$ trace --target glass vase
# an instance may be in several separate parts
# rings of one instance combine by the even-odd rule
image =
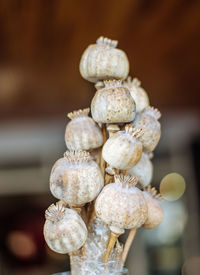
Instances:
[[[128,270],[129,269],[124,268],[123,270],[119,271],[114,271],[114,274],[113,272],[109,273],[100,273],[103,275],[129,275]],[[54,275],[70,275],[71,273],[69,270],[68,272],[63,272],[51,274]],[[100,274],[98,273],[91,273],[94,274]],[[90,273],[87,274],[90,275]],[[79,275],[81,275],[80,273]]]

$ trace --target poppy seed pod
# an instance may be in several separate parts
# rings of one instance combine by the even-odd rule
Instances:
[[[137,164],[131,168],[128,172],[129,174],[137,177],[141,185],[144,187],[150,184],[151,180],[152,180],[153,172],[153,166],[148,153],[143,152],[141,157]]]
[[[143,130],[143,134],[140,138],[141,143],[142,142],[144,150],[148,152],[152,152],[154,150],[158,143],[160,139],[161,135],[161,128],[160,124],[158,120],[161,116],[160,112],[156,109],[153,107],[146,107],[142,112],[137,114],[134,121],[132,123],[136,128],[140,128]]]
[[[96,215],[101,219],[107,224],[108,224],[112,232],[116,234],[122,234],[124,231],[124,229],[138,228],[143,225],[147,217],[147,206],[143,194],[141,190],[135,186],[137,183],[137,178],[135,177],[119,175],[115,175],[115,183],[112,183],[105,186],[99,195],[96,200],[95,207]]]
[[[113,134],[106,142],[103,147],[102,154],[103,157],[106,162],[112,167],[123,170],[127,170],[131,168],[138,163],[142,155],[142,144],[139,140],[138,138],[143,134],[141,130],[140,129],[136,129],[132,126],[130,125],[126,125],[125,130],[126,131],[119,131]]]
[[[90,110],[88,107],[87,109],[79,110],[68,114],[68,117],[72,120],[67,124],[65,134],[65,139],[66,145],[69,150],[89,150],[97,148],[103,145],[103,137],[102,132],[99,126],[95,123],[93,119],[89,117],[88,116]]]
[[[154,187],[148,186],[148,188],[144,191],[143,192],[144,197],[146,201],[148,209],[148,215],[146,220],[143,226],[146,229],[152,229],[159,225],[161,223],[163,215],[163,213],[162,209],[160,205],[160,201],[162,198],[163,197],[159,194],[157,194],[157,192]]]
[[[128,89],[123,86],[120,80],[112,80],[108,81],[104,81],[105,87],[97,90],[95,95],[92,100],[91,106],[91,110],[92,116],[95,121],[99,123],[123,123],[132,121],[135,117],[136,112],[135,111],[135,103]]]
[[[130,93],[134,100],[136,105],[136,111],[137,113],[143,111],[143,109],[144,109],[149,106],[149,100],[148,96],[146,92],[141,86],[141,82],[136,78],[135,77],[132,81],[130,76],[129,78],[125,81],[124,82],[124,86],[128,88],[130,92]]]
[[[83,78],[91,82],[96,82],[99,80],[114,79],[112,78],[121,79],[125,79],[129,72],[129,62],[127,57],[125,53],[120,49],[116,49],[118,42],[117,41],[102,37],[97,39],[96,44],[89,45],[84,52],[81,58],[79,69],[81,74]]]
[[[44,234],[45,240],[49,247],[54,251],[58,253],[64,254],[72,252],[78,250],[85,242],[87,238],[87,229],[85,224],[82,219],[75,210],[70,209],[63,206],[61,202],[56,203],[56,205],[52,204],[45,212],[46,221],[44,225]]]
[[[104,184],[104,180],[99,167],[97,163],[93,160],[88,152],[84,151],[67,151],[64,155],[64,157],[58,160],[54,165],[51,172],[50,179],[50,189],[53,195],[57,198],[73,206],[80,206],[93,200],[94,200],[101,190]]]

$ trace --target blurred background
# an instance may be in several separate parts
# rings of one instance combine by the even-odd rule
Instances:
[[[0,220],[0,274],[31,275],[44,275],[69,269],[68,258],[52,252],[45,246],[42,234],[45,210],[55,199],[51,196],[48,184],[49,175],[52,165],[65,152],[64,134],[68,112],[89,106],[95,90],[92,84],[82,79],[79,73],[79,60],[84,49],[102,35],[119,41],[119,47],[127,53],[131,67],[131,75],[139,78],[149,95],[151,104],[162,111],[162,138],[154,156],[154,176],[153,185],[158,187],[163,177],[171,172],[180,173],[186,180],[186,192],[182,198],[173,202],[163,201],[165,216],[164,222],[154,231],[140,231],[136,238],[127,262],[130,274],[149,275],[195,275],[200,273],[200,168],[200,57],[199,53],[200,43],[200,0],[166,0],[162,1],[154,0],[92,1],[42,0],[0,0]]]

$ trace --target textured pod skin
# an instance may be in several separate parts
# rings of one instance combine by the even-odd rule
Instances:
[[[123,229],[139,228],[142,224],[143,225],[147,217],[147,207],[146,202],[143,196],[143,192],[133,185],[129,185],[129,182],[125,183],[123,179],[121,180],[114,181],[116,182],[105,186],[101,192],[96,200],[95,207],[96,215],[106,223],[110,226],[111,230],[115,233],[119,233]]]
[[[123,123],[132,121],[135,117],[136,112],[135,111],[135,103],[128,89],[123,87],[120,81],[105,81],[105,88],[97,90],[95,95],[92,100],[91,106],[91,110],[92,116],[95,121],[99,123]]]
[[[81,114],[76,116],[67,124],[65,134],[65,139],[66,145],[69,150],[88,150],[97,148],[103,145],[103,137],[102,132],[99,126],[95,123],[93,119],[81,113]]]
[[[87,238],[87,229],[85,224],[82,219],[77,213],[76,211],[65,207],[65,211],[63,216],[57,219],[53,220],[47,218],[45,223],[44,226],[44,234],[45,240],[49,247],[54,251],[58,253],[64,254],[72,252],[78,250],[85,242]]]
[[[131,78],[128,78],[128,80],[124,82],[124,86],[129,89],[130,93],[134,100],[136,105],[136,111],[137,113],[142,111],[147,107],[149,106],[149,100],[148,96],[146,92],[140,85],[141,84],[139,80],[135,78],[131,81]]]
[[[153,114],[153,110],[158,111],[153,108],[154,107],[148,107],[144,109],[143,112],[137,114],[134,121],[133,120],[133,125],[137,128],[141,128],[143,131],[143,135],[139,138],[142,143],[145,151],[151,152],[154,150],[158,143],[160,139],[161,135],[161,126],[158,120],[157,121],[158,117]],[[151,109],[152,111],[152,112],[150,111]]]
[[[137,177],[139,181],[142,185],[144,187],[145,187],[150,184],[152,179],[153,173],[153,166],[151,161],[149,158],[148,154],[147,154],[143,152],[141,157],[137,164],[131,168],[128,172],[129,174]]]
[[[58,199],[62,200],[70,205],[78,206],[94,200],[101,190],[104,184],[103,175],[102,177],[101,171],[97,163],[90,158],[90,159],[86,161],[82,160],[76,160],[73,162],[67,161],[69,160],[65,157],[58,160],[53,167],[51,172],[50,179],[50,188],[52,195]]]
[[[103,146],[102,155],[105,161],[112,167],[122,170],[127,170],[131,168],[138,163],[142,155],[142,145],[140,141],[134,136],[132,134],[125,131],[118,131],[109,138]]]
[[[163,213],[162,208],[161,208],[159,199],[152,197],[152,195],[148,193],[150,192],[144,191],[143,194],[147,204],[148,208],[148,215],[147,219],[144,224],[143,227],[146,229],[152,229],[159,225],[162,221]]]
[[[121,79],[125,79],[129,72],[129,62],[127,56],[122,50],[114,48],[117,46],[117,41],[113,41],[106,38],[101,37],[97,40],[97,44],[90,45],[84,52],[81,58],[79,67],[81,75],[83,78],[91,82],[96,82],[99,80],[114,79],[112,78]]]

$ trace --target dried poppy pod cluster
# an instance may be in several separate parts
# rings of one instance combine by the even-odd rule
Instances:
[[[151,229],[159,225],[162,220],[162,211],[159,200],[160,196],[156,193],[155,189],[148,186],[151,182],[153,176],[152,153],[159,141],[161,134],[161,128],[158,120],[161,116],[159,111],[149,105],[149,98],[138,79],[129,77],[129,63],[126,54],[121,50],[116,48],[118,42],[101,36],[95,44],[90,45],[83,53],[80,63],[80,74],[87,80],[94,83],[96,90],[91,103],[91,117],[89,108],[68,113],[69,122],[66,127],[65,138],[67,150],[61,158],[57,160],[52,169],[50,176],[50,189],[53,196],[60,201],[49,207],[46,212],[46,221],[44,227],[45,240],[50,248],[59,253],[73,253],[78,257],[85,255],[97,255],[102,262],[119,259],[122,267],[125,262],[129,249],[138,228],[143,227],[147,229]],[[131,230],[125,244],[121,255],[115,255],[113,249],[119,235],[123,234],[125,230]],[[108,239],[107,248],[96,244],[97,240],[100,241],[98,227],[104,224],[107,228],[106,232],[111,232]],[[88,240],[95,243],[88,246]],[[95,224],[95,219],[102,221]],[[87,249],[95,249],[88,253]],[[72,275],[77,275],[73,269]],[[99,247],[100,251],[96,251]]]

